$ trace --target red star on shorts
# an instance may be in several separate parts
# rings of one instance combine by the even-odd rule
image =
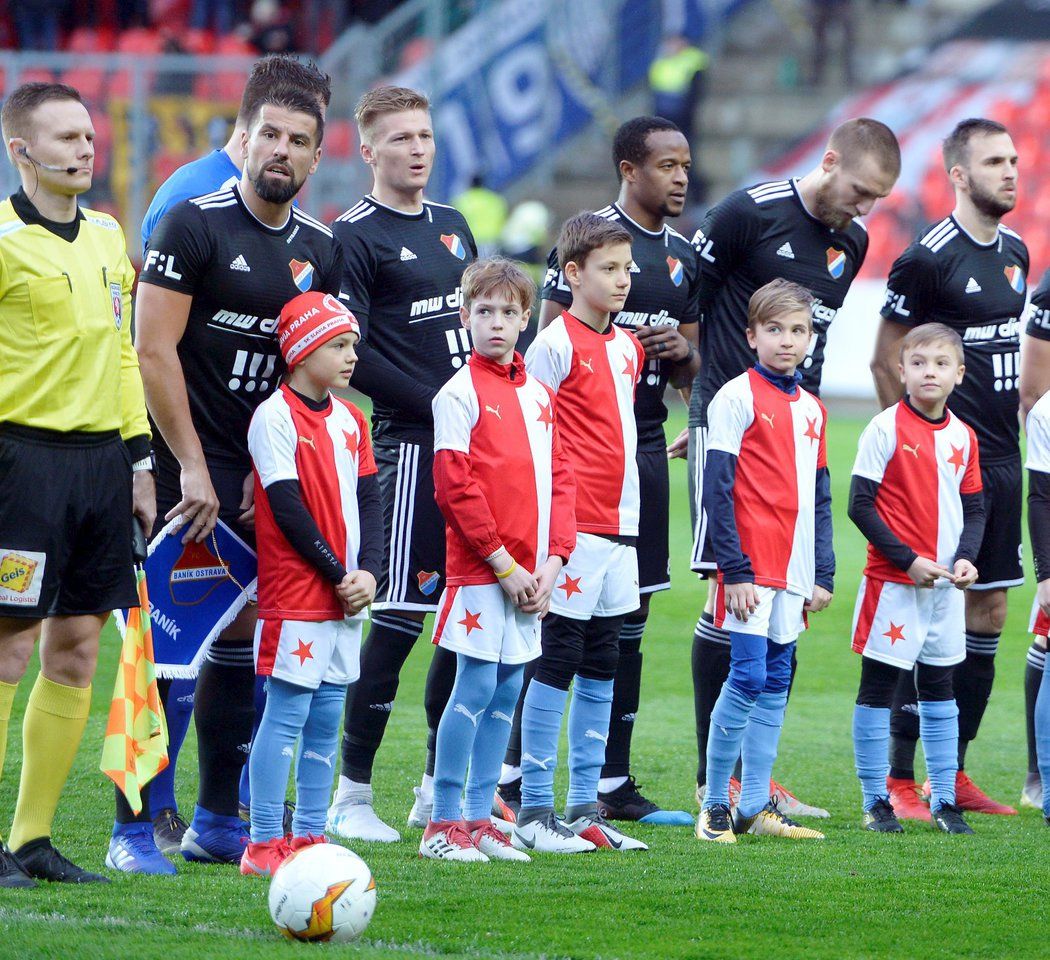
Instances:
[[[816,429],[816,418],[807,418],[807,428],[803,435],[813,441],[819,441],[819,435]]]
[[[461,625],[465,625],[468,637],[473,629],[484,630],[480,624],[480,611],[477,613],[472,613],[468,610],[465,610],[466,615],[464,619],[457,622]]]
[[[952,456],[947,459],[947,462],[955,466],[955,475],[966,466],[963,455],[963,449],[951,445]]]
[[[583,577],[571,578],[566,574],[565,581],[558,587],[564,590],[566,600],[570,599],[573,594],[582,594],[583,592],[579,585],[580,581]]]
[[[890,624],[890,630],[887,631],[882,635],[890,639],[891,647],[895,642],[904,640],[905,638],[903,632],[904,626],[903,624],[898,626],[891,621]]]
[[[306,659],[313,659],[313,655],[311,651],[312,646],[312,642],[305,642],[300,639],[298,641],[298,648],[292,652],[292,655],[299,657],[300,661],[300,666],[304,666]]]
[[[345,446],[351,455],[355,457],[357,456],[359,448],[359,439],[357,435],[344,430]]]
[[[550,403],[544,404],[538,400],[537,402],[540,409],[537,421],[546,425],[549,427],[553,425],[553,415],[552,406]]]
[[[633,356],[625,357],[625,367],[622,373],[627,376],[633,381],[636,379],[637,375],[636,358]]]

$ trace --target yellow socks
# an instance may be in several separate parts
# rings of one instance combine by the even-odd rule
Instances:
[[[18,798],[9,844],[13,851],[35,838],[51,835],[53,818],[85,729],[91,703],[91,687],[77,688],[55,683],[39,673],[28,700],[23,725],[23,760]]]
[[[15,695],[18,685],[0,681],[0,779],[2,776],[7,744],[9,721]]]

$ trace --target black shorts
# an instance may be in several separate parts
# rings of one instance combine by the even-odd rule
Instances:
[[[416,442],[387,437],[374,439],[373,445],[384,509],[384,561],[372,610],[397,610],[436,611],[441,593],[445,585],[445,521],[435,500],[433,478],[433,439]]]
[[[703,469],[706,458],[706,445],[707,429],[703,427],[690,427],[688,437],[688,457],[690,513],[693,530],[693,542],[690,567],[703,578],[710,576],[716,569],[716,563],[710,539],[706,514],[702,506],[703,480]]]
[[[218,517],[248,545],[254,550],[256,545],[254,527],[244,526],[238,519],[244,512],[242,506],[244,480],[252,472],[251,463],[233,464],[208,462],[207,466],[212,485],[220,504]],[[157,493],[157,517],[152,536],[157,535],[169,521],[165,520],[165,515],[182,500],[180,481],[181,468],[172,454],[164,448],[158,448],[156,452],[158,472],[156,481]]]
[[[1014,587],[1024,583],[1022,560],[1022,465],[1019,457],[1011,460],[980,464],[986,517],[984,538],[975,562],[979,576],[971,590],[984,590]]]
[[[666,448],[662,445],[638,449],[636,458],[639,472],[640,500],[639,534],[637,540],[637,548],[639,579],[639,593],[647,594],[670,589],[669,528],[669,475]]]
[[[0,579],[0,617],[40,619],[50,616],[99,614],[138,604],[132,553],[132,476],[130,456],[118,433],[96,434],[62,433],[2,423],[0,427]]]

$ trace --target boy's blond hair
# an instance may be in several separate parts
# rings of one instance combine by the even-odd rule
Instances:
[[[748,309],[747,328],[754,332],[760,325],[785,314],[797,312],[806,312],[812,330],[812,310],[815,298],[807,289],[796,283],[782,278],[777,278],[757,289],[750,298]]]
[[[361,141],[370,144],[376,121],[381,117],[388,114],[412,110],[430,111],[430,101],[424,94],[406,87],[387,85],[381,85],[362,95],[355,108],[355,120],[359,128]]]
[[[964,362],[963,341],[957,332],[943,323],[931,322],[914,327],[903,337],[900,343],[899,360],[903,364],[905,356],[908,351],[935,344],[944,344],[950,346],[954,351],[961,366]]]
[[[469,311],[471,304],[477,300],[496,293],[505,293],[521,307],[522,313],[531,310],[535,294],[535,286],[532,280],[517,263],[502,257],[492,257],[474,261],[464,271],[461,281],[462,306]]]
[[[583,267],[589,254],[601,247],[624,243],[631,244],[632,238],[626,228],[615,222],[607,220],[593,213],[583,212],[567,219],[562,226],[557,242],[559,265],[563,271],[568,262],[575,262],[578,267]]]

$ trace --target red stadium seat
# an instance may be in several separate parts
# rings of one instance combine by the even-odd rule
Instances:
[[[144,55],[161,53],[163,49],[163,40],[159,31],[146,28],[133,28],[121,33],[117,43],[118,52],[142,54]]]
[[[86,54],[113,51],[116,41],[116,32],[110,27],[103,27],[97,28],[83,26],[75,28],[70,34],[67,43],[68,52]]]
[[[348,121],[334,120],[326,123],[324,133],[324,151],[328,157],[348,158],[354,155],[357,144],[355,126]]]
[[[221,55],[236,56],[251,56],[257,53],[256,49],[241,36],[237,34],[226,34],[217,39],[214,52]]]
[[[247,77],[245,73],[238,71],[223,71],[213,74],[199,74],[195,76],[193,87],[195,97],[202,100],[228,102],[239,102],[241,98]]]
[[[32,68],[21,71],[18,77],[19,83],[36,82],[52,82],[56,79],[54,73],[50,70],[42,68]]]
[[[216,42],[214,34],[210,31],[205,29],[189,29],[179,35],[179,41],[186,52],[194,54],[209,54],[214,51]]]
[[[94,106],[100,105],[105,87],[105,71],[98,68],[76,68],[68,71],[62,76],[62,81],[78,90],[83,98]]]

